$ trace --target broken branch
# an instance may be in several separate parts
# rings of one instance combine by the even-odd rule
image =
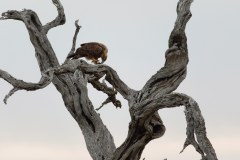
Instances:
[[[75,23],[76,28],[75,33],[73,39],[72,47],[68,55],[66,56],[68,57],[73,54],[74,54],[75,48],[76,48],[76,44],[77,36],[81,27],[78,23],[79,21],[80,20],[76,20]],[[67,58],[66,58],[64,63],[67,63],[65,62],[69,59]]]

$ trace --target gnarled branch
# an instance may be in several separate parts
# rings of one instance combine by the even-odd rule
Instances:
[[[41,72],[43,72],[48,69],[59,65],[57,58],[53,49],[45,33],[41,23],[37,15],[34,11],[24,9],[26,10],[21,11],[17,11],[13,10],[5,12],[2,15],[2,19],[11,19],[18,20],[22,21],[25,25],[28,31],[30,38],[31,41],[35,49],[36,56],[38,61]],[[43,63],[42,59],[46,61]]]
[[[177,8],[177,17],[174,28],[169,38],[169,49],[166,51],[165,56],[166,59],[165,64],[157,73],[150,78],[140,92],[138,97],[138,101],[143,101],[150,97],[157,97],[157,96],[170,93],[176,89],[185,78],[186,76],[187,65],[189,60],[188,58],[187,39],[185,32],[185,27],[191,16],[190,7],[193,0],[179,0]]]
[[[48,74],[48,75],[44,73],[39,82],[37,83],[26,82],[22,80],[17,79],[15,78],[7,72],[0,69],[0,78],[4,79],[6,81],[14,87],[8,94],[4,99],[4,103],[6,104],[7,103],[7,99],[15,93],[16,91],[21,90],[33,91],[44,88],[50,84],[53,78],[53,73],[51,70]]]
[[[139,121],[140,124],[145,123],[149,116],[153,115],[157,110],[165,108],[170,108],[182,106],[185,106],[185,112],[187,123],[187,138],[184,144],[184,147],[182,151],[190,144],[194,146],[196,150],[197,151],[201,154],[203,159],[210,160],[217,160],[217,155],[216,157],[215,151],[206,135],[206,129],[204,119],[202,115],[199,107],[196,101],[188,95],[176,93],[171,93],[173,94],[167,94],[157,98],[158,99],[149,99],[137,105],[132,108],[133,110],[136,121]],[[196,135],[197,139],[196,141],[194,134]]]
[[[108,98],[104,101],[100,107],[95,110],[97,110],[101,109],[103,106],[111,102],[112,102],[113,105],[117,108],[121,108],[121,106],[122,106],[120,101],[116,99],[116,97],[117,91],[113,88],[108,87],[106,83],[103,81],[102,83],[97,80],[93,79],[89,79],[90,82],[93,86],[95,88],[98,90],[103,92],[108,95]]]
[[[45,33],[47,34],[49,30],[60,25],[61,25],[65,24],[66,20],[65,13],[64,14],[64,9],[60,1],[58,0],[52,0],[53,4],[57,7],[58,15],[54,20],[50,22],[43,26],[44,30]]]

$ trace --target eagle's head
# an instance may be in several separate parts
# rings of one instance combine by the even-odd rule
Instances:
[[[101,44],[101,45],[103,49],[101,56],[102,62],[100,63],[104,63],[105,62],[107,58],[108,48],[103,44]]]

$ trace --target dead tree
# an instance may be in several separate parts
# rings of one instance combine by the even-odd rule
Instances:
[[[164,108],[168,108],[184,106],[187,125],[186,133],[187,137],[183,146],[183,150],[189,145],[193,145],[197,152],[201,154],[203,160],[218,160],[215,152],[206,134],[205,122],[198,105],[194,99],[187,95],[173,92],[185,78],[187,73],[188,56],[187,39],[185,32],[186,25],[191,17],[190,7],[193,0],[179,0],[177,7],[177,16],[175,24],[169,38],[169,48],[165,54],[166,61],[163,67],[154,75],[148,80],[141,90],[133,90],[122,81],[115,70],[109,66],[101,64],[97,65],[93,65],[89,64],[83,60],[66,60],[61,66],[48,39],[47,34],[49,30],[65,23],[65,16],[63,7],[59,0],[52,0],[58,11],[57,17],[49,23],[43,25],[38,16],[34,11],[25,9],[21,11],[12,10],[2,13],[1,20],[11,19],[22,21],[25,25],[29,34],[31,42],[35,49],[35,53],[42,76],[38,83],[31,83],[15,78],[6,71],[0,70],[0,77],[12,85],[13,89],[5,96],[4,102],[7,103],[7,99],[18,90],[34,91],[46,87],[52,82],[56,88],[61,94],[66,107],[70,113],[77,122],[82,131],[89,152],[93,160],[139,160],[146,145],[152,140],[163,136],[165,131],[165,127],[157,111]],[[96,89],[108,95],[109,98],[104,103],[111,102],[117,107],[121,106],[121,102],[117,100],[115,96],[118,91],[128,102],[129,106],[129,113],[131,117],[128,134],[124,142],[117,149],[114,143],[113,137],[94,108],[88,96],[88,90],[86,86],[87,83],[91,83]],[[69,54],[72,54],[75,50],[76,39],[80,28],[76,20],[76,30],[73,39],[73,44]],[[109,87],[98,80],[103,77],[113,86]]]

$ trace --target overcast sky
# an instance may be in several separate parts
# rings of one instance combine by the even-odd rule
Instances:
[[[239,19],[240,13],[240,0],[194,0],[191,9],[193,15],[187,25],[186,32],[188,38],[189,54],[190,59],[187,77],[176,91],[192,96],[199,104],[206,122],[208,136],[214,147],[219,159],[238,160],[240,156],[240,104],[239,100],[240,78],[240,55],[239,51],[240,23]],[[137,90],[142,88],[146,81],[164,65],[164,54],[167,47],[168,39],[176,18],[176,10],[177,0],[66,0],[62,0],[67,18],[66,24],[51,30],[48,36],[61,64],[70,50],[73,35],[75,30],[74,22],[77,18],[82,26],[78,38],[78,44],[91,41],[96,41],[104,43],[108,46],[109,54],[106,64],[114,68],[122,79],[132,88]],[[52,84],[44,89],[33,92],[19,91],[10,98],[7,106],[0,101],[0,160],[90,160],[82,134],[77,124],[66,109],[60,95]],[[41,77],[35,56],[34,49],[31,44],[25,26],[19,21],[8,20],[0,22],[0,68],[20,79],[31,82],[38,82]],[[190,145],[181,155],[179,153],[185,140],[186,122],[182,108],[166,109],[159,111],[167,130],[163,137],[149,143],[142,155],[147,160],[162,160],[166,157],[170,160],[197,160],[201,158]],[[126,101],[122,100],[123,104],[122,110],[109,105],[99,111],[104,122],[112,133],[118,147],[125,139],[130,119]],[[33,10],[37,12],[43,24],[52,20],[56,15],[56,9],[50,0],[35,1],[31,0],[0,0],[0,13],[13,9],[20,10],[24,8]],[[89,84],[90,97],[97,108],[107,96],[92,89]],[[0,79],[0,99],[8,93],[12,86]]]

